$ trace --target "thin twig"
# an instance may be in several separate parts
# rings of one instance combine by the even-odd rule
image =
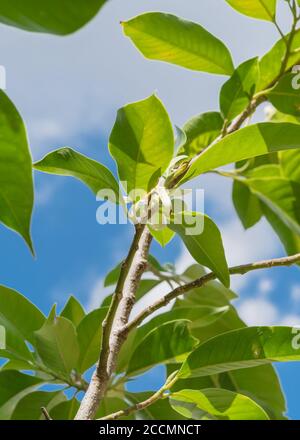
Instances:
[[[46,408],[45,407],[41,407],[41,411],[43,414],[46,420],[53,420],[49,414]]]
[[[142,311],[130,322],[122,330],[127,334],[143,322],[146,318],[159,309],[169,304],[173,300],[182,295],[196,288],[200,288],[217,278],[217,276],[214,272],[210,272],[202,277],[184,285],[176,288],[152,304]],[[229,272],[232,276],[237,274],[242,275],[246,274],[252,271],[275,267],[290,266],[300,262],[300,253],[292,256],[275,259],[267,260],[236,266],[229,268]]]
[[[106,416],[98,420],[115,420],[120,418],[125,417],[135,412],[143,410],[153,404],[159,400],[164,397],[166,391],[170,390],[170,389],[178,379],[177,374],[178,370],[171,375],[163,386],[154,394],[150,397],[144,401],[133,405],[125,409],[112,414]]]

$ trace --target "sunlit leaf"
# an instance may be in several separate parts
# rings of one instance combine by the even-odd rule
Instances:
[[[230,53],[222,41],[219,40],[198,24],[184,20],[173,15],[157,12],[150,12],[138,16],[126,22],[122,22],[125,34],[131,38],[135,45],[143,54],[146,58],[172,63],[193,70],[226,75],[230,75],[233,70],[233,65]]]
[[[180,414],[188,418],[193,419],[200,420],[204,418],[226,420],[269,420],[269,418],[263,409],[254,401],[245,395],[239,394],[223,389],[212,388],[197,390],[185,389],[171,394],[170,401],[172,408]]]

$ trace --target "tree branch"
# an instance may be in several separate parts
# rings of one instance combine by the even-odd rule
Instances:
[[[152,238],[150,233],[145,225],[137,225],[135,235],[127,257],[122,265],[121,271],[114,295],[107,315],[103,322],[102,341],[99,361],[96,368],[87,391],[82,401],[75,419],[80,420],[86,420],[94,418],[100,403],[106,392],[110,378],[115,369],[118,354],[126,337],[125,332],[120,331],[127,323],[135,301],[135,294],[139,284],[142,275],[147,265],[148,254]]]
[[[178,297],[196,288],[200,288],[217,278],[216,274],[214,272],[210,272],[202,277],[184,285],[178,287],[170,292],[142,311],[130,322],[123,328],[124,333],[128,334],[133,329],[139,325],[149,316],[156,311],[165,306]],[[292,256],[269,260],[262,261],[236,266],[229,268],[230,275],[237,275],[235,274],[243,275],[252,271],[276,267],[289,266],[300,263],[300,253]]]
[[[97,420],[115,420],[121,417],[125,417],[129,415],[134,412],[140,411],[150,406],[160,399],[164,397],[166,391],[170,389],[178,379],[177,376],[178,370],[171,375],[163,386],[163,387],[150,397],[144,401],[136,404],[129,407],[124,410],[121,410],[117,412],[104,417]]]

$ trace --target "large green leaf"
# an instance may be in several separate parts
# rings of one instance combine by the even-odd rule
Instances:
[[[228,164],[274,152],[284,150],[300,148],[300,127],[298,124],[284,123],[259,123],[241,129],[238,131],[227,136],[204,151],[194,162],[181,182],[185,182],[201,174]]]
[[[4,326],[6,331],[6,350],[0,350],[0,356],[17,359],[23,359],[32,360],[32,357],[25,343],[26,340],[34,345],[34,332],[42,326],[45,320],[43,315],[32,303],[19,293],[6,287],[0,286],[0,325]]]
[[[0,90],[0,130],[1,134],[0,143],[0,222],[17,232],[22,236],[33,253],[33,247],[30,234],[30,228],[33,203],[33,193],[32,162],[27,139],[25,127],[21,117],[17,109],[4,92]]]
[[[23,397],[18,403],[12,415],[11,420],[36,420],[45,419],[41,411],[41,407],[44,407],[49,412],[53,407],[66,400],[66,399],[63,393],[59,391],[51,392],[39,391],[35,391]]]
[[[293,87],[293,79],[295,75],[293,73],[289,73],[282,77],[278,83],[273,87],[267,95],[269,100],[273,105],[276,109],[284,113],[296,116],[300,116],[300,90]]]
[[[282,61],[285,56],[286,52],[286,42],[281,38],[266,55],[262,57],[259,63],[260,75],[260,82],[257,90],[263,90],[273,85],[275,80],[277,80],[281,73],[282,67]],[[285,72],[289,72],[290,68],[298,63],[300,59],[299,49],[300,45],[300,30],[298,29],[295,33],[291,46],[290,51],[290,55],[287,61],[286,65]],[[289,38],[289,35],[285,35],[285,39]]]
[[[83,319],[77,327],[78,341],[80,354],[79,355],[78,368],[79,372],[83,373],[84,372],[96,363],[97,359],[99,358],[102,333],[102,327],[101,325],[107,313],[108,309],[107,307],[102,307],[91,312],[87,315]]]
[[[211,269],[225,286],[229,286],[230,282],[229,273],[220,232],[218,228],[215,224],[208,216],[198,213],[190,213],[184,212],[184,217],[180,217],[178,224],[174,222],[168,226],[174,231],[179,234],[193,258],[199,263]],[[200,227],[201,222],[203,227],[198,231],[193,231],[192,228],[195,228],[195,220]]]
[[[235,393],[224,389],[209,388],[199,390],[185,389],[171,394],[170,399],[171,405],[175,411],[188,418],[200,420],[204,418],[212,419],[231,420],[269,420],[269,418],[263,409],[254,401],[244,395]]]
[[[197,340],[191,336],[188,327],[188,321],[184,320],[170,321],[152,330],[140,343],[135,350],[130,360],[127,372],[127,375],[133,376],[134,375],[140,374],[144,371],[158,364],[175,361],[180,356],[185,355],[191,351]]]
[[[184,20],[173,15],[157,12],[152,12],[140,15],[122,24],[126,35],[131,38],[135,45],[143,54],[146,58],[172,63],[193,70],[226,75],[230,75],[233,70],[233,65],[230,53],[224,44],[198,24]]]
[[[97,13],[106,0],[87,0],[83,1],[79,0],[26,0],[26,3],[22,0],[1,0],[0,19],[1,22],[11,26],[15,26],[25,30],[36,32],[43,32],[61,35],[65,35],[73,32],[80,28],[93,18]]]
[[[110,171],[105,166],[69,148],[63,148],[52,152],[47,155],[40,161],[34,164],[35,169],[48,173],[74,177],[77,178],[87,185],[96,195],[101,190],[109,189],[113,192],[111,199],[117,203],[119,199],[119,189],[118,184]]]
[[[61,374],[67,378],[72,370],[76,368],[79,356],[79,348],[75,328],[72,322],[65,318],[61,317],[55,317],[53,321],[47,320],[41,329],[35,332],[36,340],[36,346],[38,354],[45,365],[52,371]]]
[[[220,106],[223,117],[228,121],[231,121],[246,108],[254,94],[259,77],[258,60],[259,59],[255,58],[247,61],[242,64],[236,69],[231,77],[223,86],[220,93]]]
[[[276,13],[276,0],[226,0],[232,7],[241,13],[248,16],[259,19],[270,21],[274,21]]]
[[[3,420],[9,420],[15,408],[18,403],[24,396],[32,391],[41,384],[42,380],[36,377],[24,374],[17,371],[10,370],[0,371],[0,419]]]
[[[232,370],[251,367],[273,362],[294,361],[300,360],[300,350],[295,347],[292,339],[296,337],[291,327],[249,327],[228,332],[215,337],[203,343],[191,353],[185,361],[179,373],[179,377],[197,377],[215,374]]]
[[[186,141],[181,148],[178,155],[186,155],[191,158],[198,154],[205,148],[209,145],[217,138],[221,131],[224,123],[222,116],[217,112],[208,112],[196,116],[191,119],[184,125],[183,130],[186,135]]]
[[[168,115],[161,101],[154,94],[145,100],[130,104],[122,108],[118,112],[117,119],[111,134],[109,145],[110,151],[117,163],[120,180],[127,184],[128,193],[135,189],[148,191],[155,186],[159,178],[167,168],[173,156],[174,144],[174,135],[172,126]]]
[[[61,316],[70,320],[76,326],[78,325],[85,316],[85,312],[82,306],[78,300],[73,296],[70,296],[70,297],[64,307],[60,315]]]

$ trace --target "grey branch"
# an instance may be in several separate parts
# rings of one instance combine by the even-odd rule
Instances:
[[[216,274],[214,272],[210,272],[202,277],[184,285],[177,287],[142,311],[129,323],[123,328],[124,333],[128,334],[131,330],[141,324],[144,320],[146,318],[159,309],[169,304],[173,300],[182,295],[196,288],[200,288],[217,278]],[[252,271],[276,267],[289,266],[300,263],[300,253],[295,255],[276,259],[267,260],[236,266],[229,268],[229,273],[232,275],[243,275]]]

